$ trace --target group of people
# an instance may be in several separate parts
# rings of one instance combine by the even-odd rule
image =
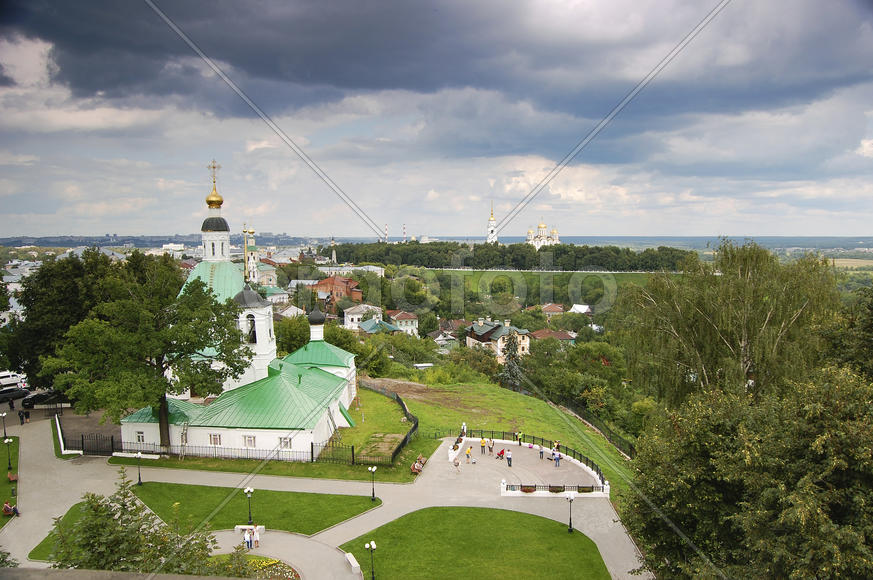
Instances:
[[[30,410],[18,410],[18,415],[21,425],[25,424],[25,422],[30,423]],[[8,400],[8,404],[10,411],[15,411],[15,404],[13,399]]]
[[[256,523],[250,528],[246,527],[243,532],[243,539],[247,549],[258,548],[259,546],[259,538],[260,540],[259,529]]]

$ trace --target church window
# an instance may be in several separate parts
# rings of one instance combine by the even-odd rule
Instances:
[[[250,314],[246,316],[248,324],[248,342],[251,344],[257,343],[256,329],[255,322],[255,318],[253,314]]]
[[[282,449],[291,449],[292,447],[291,438],[289,437],[279,437],[279,447]]]
[[[221,242],[221,255],[224,256],[225,256],[225,253],[224,242]]]
[[[136,443],[144,443],[145,441],[144,432],[142,431],[137,431],[136,434]]]
[[[209,436],[209,444],[213,446],[220,446],[221,444],[221,434],[215,433],[210,433]]]
[[[243,437],[244,447],[248,448],[252,448],[256,447],[256,437],[253,435],[247,435]]]

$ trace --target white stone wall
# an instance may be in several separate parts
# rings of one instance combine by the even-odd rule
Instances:
[[[202,241],[203,259],[208,262],[217,261],[226,261],[230,259],[230,249],[229,232],[202,232]]]

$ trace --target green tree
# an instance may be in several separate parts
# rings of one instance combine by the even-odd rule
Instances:
[[[419,320],[418,331],[420,336],[425,336],[429,333],[438,330],[438,321],[436,315],[432,312],[427,312],[419,315]]]
[[[94,306],[106,299],[107,294],[104,282],[112,267],[108,257],[96,250],[88,249],[79,257],[72,255],[61,260],[47,259],[37,271],[22,279],[22,289],[18,300],[25,311],[25,319],[10,324],[12,336],[3,344],[10,366],[26,373],[30,384],[35,387],[47,387],[52,385],[53,376],[42,372],[41,357],[53,354],[69,328],[85,319]]]
[[[190,389],[202,395],[220,394],[227,378],[240,376],[248,365],[252,353],[243,343],[238,324],[239,307],[231,300],[219,304],[199,279],[188,283],[180,294],[181,278],[177,266],[167,257],[156,258],[134,255],[115,275],[105,280],[114,298],[96,306],[89,317],[69,329],[55,356],[44,359],[45,370],[54,378],[54,387],[66,392],[76,401],[77,411],[87,411],[102,408],[112,420],[117,421],[128,412],[147,405],[158,411],[162,447],[169,445],[167,394],[180,394]]]
[[[833,272],[826,261],[810,255],[783,265],[768,251],[753,243],[737,246],[726,239],[719,248],[711,265],[690,259],[680,277],[666,273],[652,276],[647,286],[626,285],[615,309],[613,322],[620,330],[634,381],[648,392],[673,405],[679,404],[689,393],[714,387],[758,393],[777,388],[786,377],[811,369],[820,361],[824,344],[817,329],[832,317],[838,304]]]
[[[54,567],[135,572],[156,572],[190,574],[205,574],[210,572],[209,556],[217,544],[214,537],[206,531],[181,533],[179,526],[168,526],[162,522],[136,498],[130,481],[122,467],[116,491],[108,497],[87,492],[83,497],[82,516],[71,525],[64,525],[61,517],[55,518],[53,532],[56,548],[51,557]]]
[[[503,368],[498,372],[497,377],[500,385],[504,388],[514,390],[518,390],[522,385],[524,378],[521,370],[520,357],[518,350],[518,341],[516,332],[512,332],[507,336],[503,350],[504,361]]]
[[[873,380],[873,318],[873,287],[861,287],[853,292],[855,298],[851,304],[844,308],[842,319],[827,332],[833,356],[839,363],[848,365],[864,375],[869,380]]]
[[[303,346],[309,341],[310,333],[310,329],[308,321],[304,315],[292,317],[283,317],[280,321],[275,324],[275,330],[277,345],[277,354],[281,357],[289,353],[294,352]]]

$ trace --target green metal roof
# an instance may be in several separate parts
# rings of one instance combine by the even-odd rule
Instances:
[[[354,427],[356,426],[354,421],[347,410],[344,405],[340,402],[338,406],[340,411],[343,416],[348,422],[350,427]]]
[[[370,320],[363,321],[359,323],[359,328],[368,334],[373,334],[381,332],[402,332],[402,329],[390,323],[374,319],[368,319]]]
[[[203,406],[183,400],[168,398],[169,424],[180,425],[190,421],[205,409]],[[121,423],[158,423],[158,413],[156,408],[149,406],[141,409],[122,419]]]
[[[190,273],[185,285],[192,280],[200,278],[216,296],[219,302],[224,302],[229,299],[233,299],[245,286],[243,275],[240,269],[235,263],[224,261],[213,262],[201,261]]]
[[[345,367],[349,367],[353,362],[355,355],[322,340],[317,340],[309,342],[299,349],[283,358],[283,361],[298,365],[304,365],[310,367],[332,366]]]
[[[268,296],[279,294],[287,294],[287,291],[281,288],[277,287],[270,286],[266,286],[262,288],[264,288],[265,292]]]
[[[268,377],[223,393],[190,422],[190,426],[257,429],[282,429],[293,430],[314,428],[328,405],[339,396],[346,385],[345,380],[322,370],[284,363],[278,373],[274,367]]]

